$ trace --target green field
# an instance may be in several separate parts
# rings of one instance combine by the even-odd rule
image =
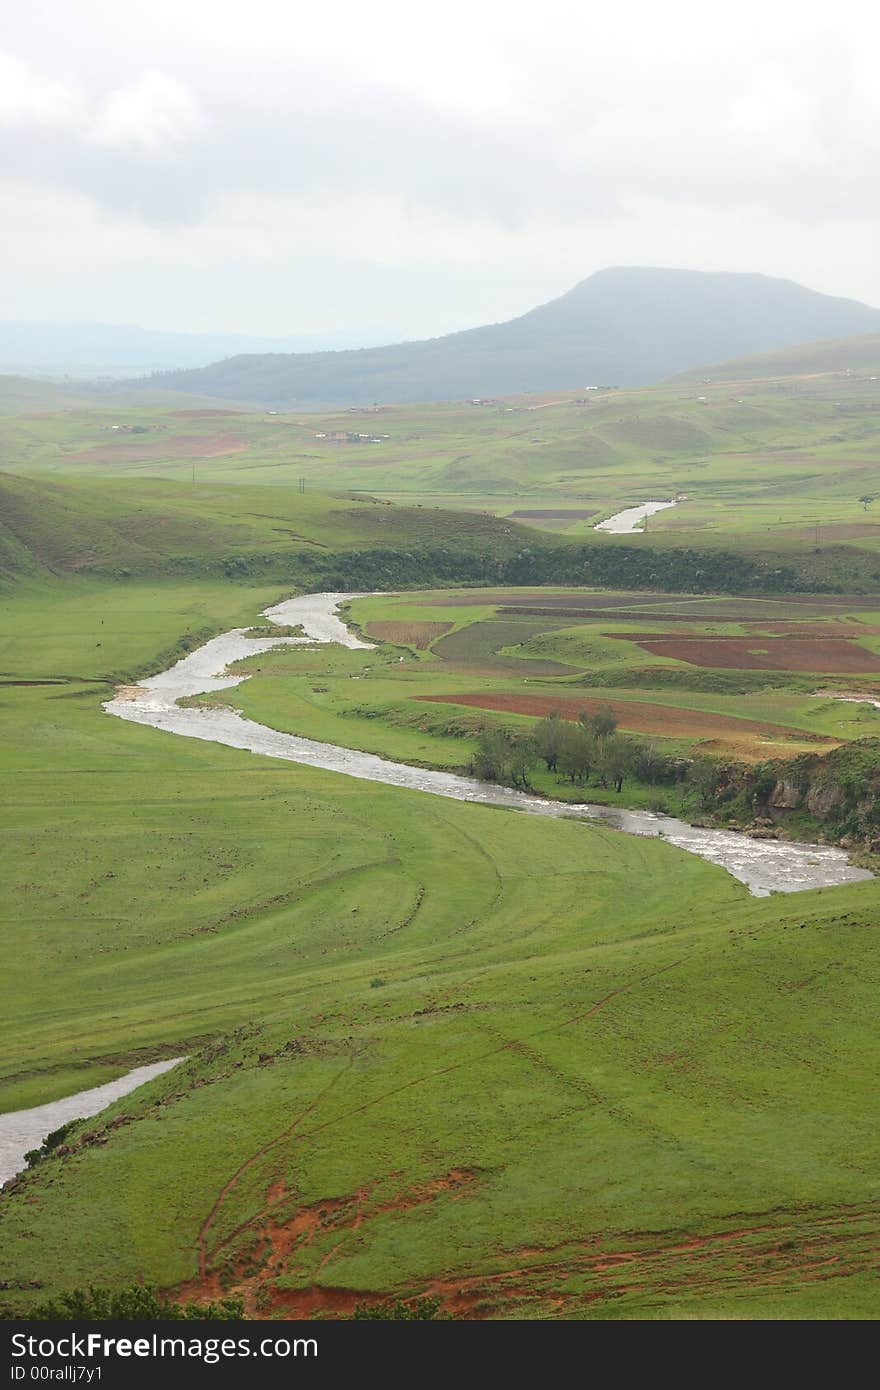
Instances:
[[[0,1311],[20,1314],[67,1288],[144,1281],[188,1299],[241,1296],[250,1315],[345,1317],[360,1301],[432,1293],[459,1316],[509,1318],[873,1318],[877,1311],[877,881],[759,900],[721,869],[659,841],[362,782],[109,718],[100,707],[118,681],[133,682],[291,593],[317,587],[395,590],[354,600],[349,616],[376,649],[287,648],[249,660],[244,684],[221,698],[268,725],[416,764],[466,770],[486,729],[531,733],[544,706],[564,701],[566,715],[611,704],[622,732],[688,767],[709,756],[759,768],[852,749],[851,795],[865,797],[880,711],[831,698],[853,690],[880,698],[880,589],[872,489],[878,485],[876,387],[865,374],[676,384],[639,391],[318,416],[173,412],[166,406],[84,406],[58,390],[46,414],[31,390],[16,384],[0,422],[0,700],[4,712],[0,1112],[42,1104],[164,1056],[189,1060],[88,1122],[0,1196]],[[629,775],[621,792],[536,768],[532,784],[545,795],[696,812],[687,780],[659,788]],[[634,538],[596,535],[591,525],[627,504],[676,492],[689,498]],[[577,545],[632,576],[584,588]],[[377,444],[315,438],[335,430],[390,435]]]
[[[34,1168],[2,1202],[4,1300],[17,1312],[64,1286],[143,1279],[194,1297],[236,1290],[253,1313],[337,1315],[378,1294],[433,1292],[466,1317],[861,1317],[875,1312],[876,1210],[871,1208],[876,1045],[868,1025],[876,976],[874,883],[759,902],[721,870],[657,842],[364,784],[111,720],[100,711],[101,667],[145,669],[187,631],[251,621],[275,592],[226,586],[68,582],[17,590],[5,613],[5,680],[69,679],[62,685],[6,685],[4,868],[7,948],[0,1104],[19,1108],[98,1082],[151,1057],[187,1053],[188,1063],[68,1135],[68,1153]],[[366,652],[323,658],[325,679],[348,680]],[[389,601],[362,601],[359,621],[395,609]],[[258,714],[260,680],[240,692]]]
[[[877,379],[858,364],[853,371],[805,370],[817,364],[807,359],[802,374],[768,380],[703,377],[650,388],[523,397],[477,406],[459,402],[303,415],[220,409],[189,410],[111,405],[0,417],[0,445],[9,470],[65,478],[161,479],[189,484],[270,485],[356,491],[414,505],[451,507],[508,516],[524,511],[523,524],[569,539],[592,537],[595,522],[634,502],[683,494],[688,500],[650,521],[650,545],[728,546],[786,554],[825,552],[826,569],[837,546],[877,553],[880,525],[869,499],[880,489]]]

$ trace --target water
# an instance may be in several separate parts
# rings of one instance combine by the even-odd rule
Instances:
[[[301,624],[307,636],[252,639],[237,628],[213,639],[164,672],[143,681],[139,686],[123,688],[104,707],[112,715],[163,730],[320,768],[356,778],[459,800],[501,807],[542,816],[600,822],[624,833],[657,837],[720,866],[757,896],[837,885],[873,877],[868,871],[850,865],[844,850],[801,843],[756,840],[734,832],[691,826],[671,816],[592,805],[574,806],[447,772],[416,768],[362,752],[275,731],[227,709],[183,709],[175,702],[188,696],[234,687],[247,677],[224,674],[230,662],[280,646],[333,641],[352,649],[373,649],[347,629],[335,611],[341,602],[361,595],[324,593],[300,596],[266,610],[266,616],[282,625]],[[91,1116],[183,1059],[178,1058],[136,1069],[110,1083],[32,1109],[0,1115],[0,1184],[24,1167],[24,1154],[67,1121]]]
[[[39,1147],[48,1135],[72,1120],[92,1117],[126,1094],[175,1066],[184,1059],[176,1058],[139,1067],[113,1081],[31,1109],[15,1111],[0,1115],[0,1186],[25,1167],[25,1153]]]
[[[676,506],[682,498],[663,501],[649,501],[637,506],[627,508],[597,524],[594,529],[615,534],[641,534],[644,530],[641,524],[647,518],[662,510]]]
[[[457,774],[413,767],[367,753],[272,730],[230,709],[182,709],[176,702],[181,698],[237,685],[247,677],[224,675],[226,664],[274,646],[315,641],[337,641],[350,648],[371,649],[346,628],[335,613],[340,602],[360,595],[325,593],[300,596],[266,610],[266,616],[280,624],[302,624],[306,638],[249,639],[240,628],[210,641],[166,671],[118,695],[104,706],[110,714],[184,736],[219,743],[365,780],[460,800],[502,807],[549,817],[572,817],[609,825],[626,833],[657,837],[723,867],[757,896],[840,884],[873,877],[868,871],[849,864],[845,851],[836,848],[784,841],[756,840],[736,832],[694,827],[670,816],[594,805],[574,806]]]

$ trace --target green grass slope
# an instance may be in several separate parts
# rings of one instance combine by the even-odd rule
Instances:
[[[712,381],[764,381],[790,377],[850,374],[880,375],[880,334],[875,333],[806,344],[765,353],[746,356],[697,368],[676,377],[676,381],[700,381],[710,377]]]
[[[68,1134],[64,1145],[0,1198],[4,1310],[20,1313],[59,1287],[147,1280],[190,1297],[235,1290],[253,1315],[336,1316],[385,1293],[433,1292],[462,1316],[611,1318],[875,1316],[877,1223],[873,1161],[876,1121],[877,883],[758,901],[721,870],[658,842],[375,786],[125,724],[101,713],[102,689],[80,678],[61,686],[5,686],[3,879],[5,953],[0,1016],[0,1107],[33,1105],[158,1055],[189,1055],[185,1065]],[[272,594],[233,585],[79,582],[24,585],[4,608],[2,665],[18,679],[144,669],[190,629],[248,623]]]
[[[512,522],[485,515],[447,512],[437,508],[399,507],[372,499],[299,492],[297,488],[187,486],[159,481],[66,479],[62,482],[0,474],[0,578],[48,571],[57,575],[100,573],[154,576],[210,572],[234,576],[246,570],[271,577],[284,570],[294,575],[298,563],[325,563],[338,552],[357,550],[403,550],[448,544],[480,556],[509,554],[535,534]]]

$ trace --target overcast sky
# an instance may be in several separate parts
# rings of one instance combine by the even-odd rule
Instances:
[[[3,0],[0,34],[0,219],[4,270],[0,318],[92,320],[187,330],[225,329],[257,333],[349,332],[353,340],[424,336],[516,315],[610,263],[761,271],[880,305],[880,83],[877,76],[880,6],[748,0],[723,8],[700,1],[525,4],[518,0],[448,0],[434,7],[395,0],[282,0]]]

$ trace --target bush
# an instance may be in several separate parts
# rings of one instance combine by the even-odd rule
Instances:
[[[391,1299],[372,1304],[362,1303],[357,1305],[352,1316],[352,1320],[451,1320],[455,1315],[440,1311],[440,1298],[431,1296],[425,1296],[409,1299]]]
[[[52,1321],[120,1320],[127,1321],[150,1320],[236,1320],[244,1317],[244,1305],[241,1299],[228,1299],[202,1304],[182,1304],[171,1300],[150,1286],[134,1284],[118,1291],[91,1286],[87,1289],[74,1289],[38,1305],[29,1315],[34,1319]]]

